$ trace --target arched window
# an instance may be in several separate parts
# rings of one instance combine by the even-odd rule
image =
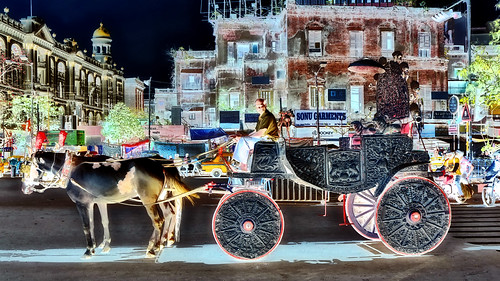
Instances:
[[[88,74],[87,78],[88,88],[88,104],[90,105],[94,105],[94,100],[95,90],[95,85],[94,78],[92,74]]]
[[[5,55],[6,51],[6,45],[4,39],[0,37],[0,54]]]
[[[18,58],[22,55],[22,51],[21,47],[17,44],[13,44],[11,47],[11,57],[14,58]]]
[[[65,96],[65,90],[64,92],[65,85],[66,71],[66,67],[64,63],[62,62],[58,62],[57,65],[57,78],[58,84],[57,82],[58,88],[58,95],[60,98],[64,98]]]
[[[96,86],[95,95],[96,99],[95,102],[96,106],[101,106],[102,100],[102,94],[101,79],[100,77],[96,77],[95,88]]]

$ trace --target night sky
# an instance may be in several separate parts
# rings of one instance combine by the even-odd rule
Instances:
[[[172,49],[182,48],[196,50],[213,50],[215,45],[211,26],[204,18],[204,14],[200,13],[202,1],[205,8],[207,0],[33,0],[33,16],[38,16],[44,19],[47,25],[56,35],[56,40],[62,42],[64,38],[74,38],[78,43],[81,49],[91,52],[91,36],[101,21],[109,31],[113,40],[112,45],[113,58],[118,67],[125,67],[125,77],[138,77],[145,80],[152,76],[154,82],[152,87],[165,87],[169,86],[172,65],[171,58],[166,54]],[[493,8],[497,0],[471,0],[472,18],[473,27],[485,26],[486,21],[498,17],[498,12]],[[0,8],[9,7],[9,16],[17,20],[30,16],[30,0],[0,0]],[[426,0],[428,7],[441,7],[458,2],[452,0]]]

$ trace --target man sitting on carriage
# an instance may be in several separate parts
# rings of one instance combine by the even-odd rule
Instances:
[[[238,170],[243,171],[248,171],[248,167],[247,167],[249,155],[252,151],[255,145],[258,141],[266,139],[276,141],[279,137],[279,132],[275,116],[268,110],[264,99],[258,99],[254,102],[258,113],[260,114],[257,123],[256,127],[254,132],[245,137],[237,137],[238,142],[236,145],[233,156],[233,159],[239,162]]]

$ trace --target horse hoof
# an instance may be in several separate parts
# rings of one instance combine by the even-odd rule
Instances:
[[[175,244],[175,240],[174,238],[170,238],[167,242],[166,247],[169,248],[173,247],[174,242]]]
[[[111,247],[109,246],[104,246],[102,249],[101,253],[109,253],[111,249]]]
[[[146,258],[154,258],[156,257],[156,253],[155,255],[154,251],[151,250],[146,253]]]

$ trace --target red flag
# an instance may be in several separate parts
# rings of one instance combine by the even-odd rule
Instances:
[[[59,138],[58,143],[60,147],[63,147],[65,143],[66,138],[68,133],[63,130],[61,130],[59,134]]]
[[[39,131],[37,134],[36,138],[35,147],[37,150],[41,149],[43,143],[46,139],[46,135],[45,132]]]

